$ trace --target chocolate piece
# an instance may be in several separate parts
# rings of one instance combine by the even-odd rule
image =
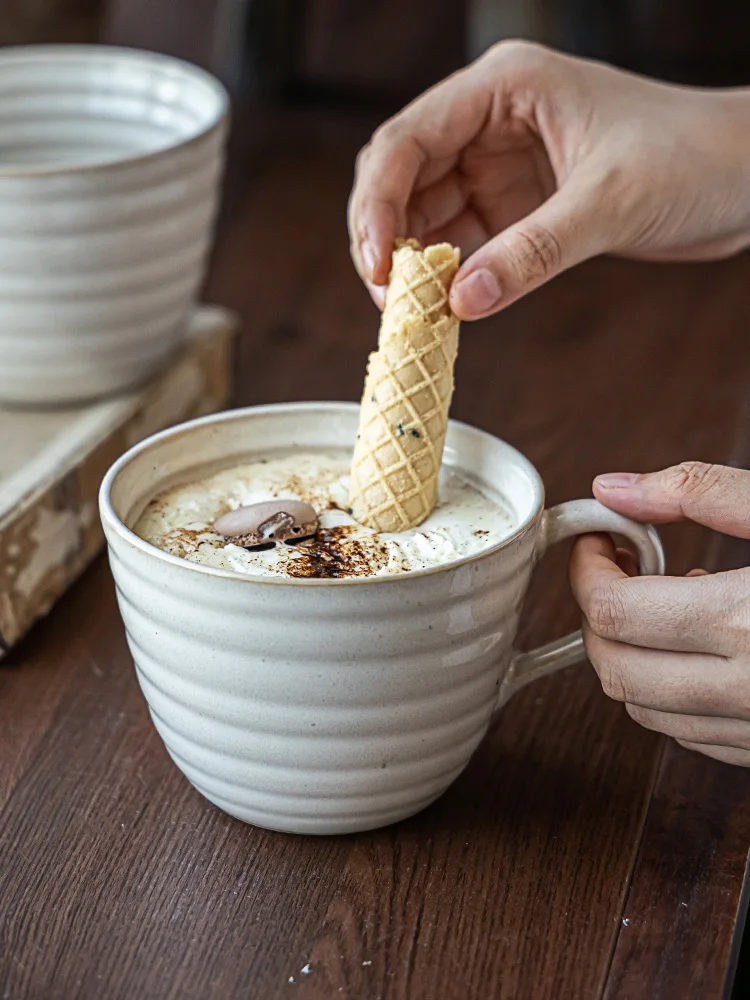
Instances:
[[[291,540],[296,541],[313,536],[318,528],[317,514],[312,506],[299,500],[289,499],[278,499],[245,506],[229,512],[219,517],[212,527],[230,543],[246,548]]]

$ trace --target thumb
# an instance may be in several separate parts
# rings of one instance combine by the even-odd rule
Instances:
[[[636,520],[660,523],[690,520],[739,538],[750,538],[750,471],[696,462],[686,462],[665,470],[649,474],[616,473],[597,477],[593,485],[594,496],[604,505]]]
[[[536,210],[483,245],[461,267],[452,285],[450,303],[453,310],[460,319],[473,320],[496,312],[566,269],[607,249],[605,207],[598,195],[599,186],[586,171],[577,177],[572,177]]]

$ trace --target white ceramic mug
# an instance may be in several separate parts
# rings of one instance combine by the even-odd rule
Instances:
[[[135,385],[154,372],[178,343],[201,284],[212,234],[222,168],[229,99],[220,83],[198,68],[167,56],[112,47],[71,45],[6,48],[0,54],[0,403],[59,404],[93,399]]]
[[[150,498],[170,485],[283,449],[349,449],[357,431],[358,406],[340,403],[302,403],[255,407],[202,418],[158,434],[131,449],[110,469],[101,487],[100,508],[121,610],[139,679],[155,724],[177,766],[207,799],[233,816],[259,826],[295,833],[335,834],[375,828],[402,819],[428,806],[461,773],[485,734],[494,712],[526,683],[584,657],[580,633],[525,654],[513,650],[520,609],[534,565],[552,543],[590,530],[621,533],[635,545],[644,574],[663,573],[663,554],[656,531],[613,513],[592,500],[575,500],[545,511],[542,480],[529,461],[509,445],[473,427],[451,422],[444,461],[501,493],[515,511],[518,527],[507,540],[477,555],[437,568],[398,576],[328,580],[250,577],[187,562],[151,546],[129,531]]]

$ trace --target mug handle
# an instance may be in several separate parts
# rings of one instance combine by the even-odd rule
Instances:
[[[658,535],[654,527],[637,523],[605,507],[594,499],[580,499],[566,502],[545,511],[536,555],[539,559],[551,546],[571,536],[594,532],[610,532],[624,536],[635,545],[639,558],[641,575],[663,575],[665,570],[664,552]],[[579,630],[528,652],[515,652],[498,694],[496,710],[502,706],[526,684],[584,659],[586,655],[581,631]]]

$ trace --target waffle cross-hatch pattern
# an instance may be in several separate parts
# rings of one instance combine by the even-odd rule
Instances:
[[[453,371],[458,345],[458,320],[451,312],[448,301],[450,286],[458,266],[458,251],[446,243],[422,249],[414,240],[397,244],[381,325],[378,351],[370,356],[361,409],[359,432],[353,457],[350,500],[354,515],[360,522],[382,531],[403,531],[424,521],[437,502],[438,482],[453,387]]]

